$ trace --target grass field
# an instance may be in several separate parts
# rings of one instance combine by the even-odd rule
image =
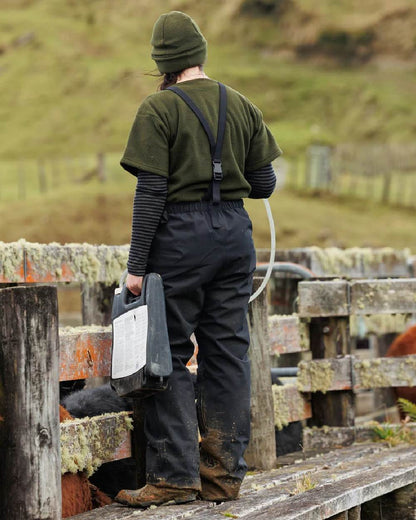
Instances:
[[[416,16],[412,0],[401,0],[393,7],[387,0],[372,0],[364,3],[353,0],[339,2],[294,0],[293,9],[284,15],[254,16],[240,13],[247,0],[214,0],[208,4],[184,0],[161,1],[127,0],[121,4],[103,0],[81,3],[68,0],[4,0],[0,7],[0,99],[0,120],[6,122],[0,143],[0,158],[17,159],[76,156],[104,151],[117,152],[123,148],[137,106],[144,97],[155,90],[158,81],[144,73],[154,70],[149,43],[152,25],[157,16],[168,9],[181,9],[196,17],[210,42],[206,73],[244,92],[260,107],[276,138],[288,157],[295,157],[311,142],[412,141],[416,133],[416,66],[396,42],[397,30],[401,30],[401,40],[415,46],[414,32],[404,24]],[[353,31],[363,27],[374,32],[373,60],[365,64],[328,60],[326,48],[309,60],[298,59],[296,52],[300,45],[315,49],[324,30]],[[388,16],[396,21],[396,31],[392,34],[379,27]],[[390,50],[383,47],[390,43]]]
[[[261,109],[288,161],[302,160],[306,146],[313,142],[335,143],[412,142],[416,137],[416,38],[416,9],[413,0],[336,1],[330,0],[275,0],[276,9],[267,15],[258,11],[259,6],[271,6],[273,1],[217,0],[207,3],[190,0],[126,0],[122,3],[105,0],[78,2],[71,0],[2,0],[0,8],[0,119],[3,123],[0,144],[0,240],[9,241],[23,237],[33,241],[87,241],[95,243],[128,243],[134,180],[120,170],[118,160],[140,101],[156,89],[158,79],[145,74],[153,69],[149,41],[153,23],[160,13],[177,8],[195,17],[210,42],[206,73],[246,93]],[[383,207],[375,203],[350,199],[348,180],[345,188],[339,187],[342,197],[301,195],[287,189],[275,194],[272,199],[277,225],[278,244],[282,247],[313,245],[414,247],[414,211]],[[254,219],[256,244],[260,247],[268,246],[267,220],[261,201],[247,204]],[[109,182],[73,183],[93,168],[97,152],[107,153]],[[38,159],[44,161],[48,192],[38,194],[40,184]],[[358,187],[362,192],[370,189],[365,182]]]
[[[23,238],[37,242],[83,242],[113,244],[129,243],[130,237],[131,208],[135,184],[132,177],[120,171],[107,184],[100,184],[96,180],[84,185],[60,187],[45,195],[34,196],[30,205],[23,201],[13,202],[0,206],[1,238],[5,243]],[[390,208],[372,202],[329,196],[317,196],[303,195],[287,189],[274,193],[270,200],[276,225],[277,246],[281,248],[289,248],[315,245],[323,247],[382,247],[387,246],[399,249],[406,248],[416,251],[416,215],[414,210]],[[246,206],[253,221],[255,245],[260,248],[269,248],[270,238],[266,212],[261,201],[247,200]]]

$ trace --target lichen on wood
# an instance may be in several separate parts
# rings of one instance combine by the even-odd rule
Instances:
[[[298,365],[299,370],[297,380],[297,386],[300,391],[305,391],[306,388],[313,392],[319,391],[325,394],[332,386],[336,372],[333,370],[329,361],[316,360],[312,362],[301,361]]]
[[[388,247],[375,249],[371,248],[350,248],[346,249],[334,248],[325,248],[311,247],[310,250],[315,256],[318,263],[318,266],[311,268],[324,274],[339,275],[348,275],[353,274],[370,275],[374,272],[384,274],[383,271],[389,271],[394,272],[394,268],[399,264],[406,266],[406,263],[411,254],[409,249],[397,250]],[[317,269],[319,265],[320,269]]]
[[[0,277],[9,282],[26,281],[30,282],[67,281],[72,281],[92,283],[98,281],[108,283],[113,283],[118,281],[127,264],[129,248],[125,245],[118,246],[96,245],[85,243],[75,243],[63,244],[53,243],[45,244],[28,242],[22,239],[16,242],[8,243],[0,242]]]
[[[354,368],[357,378],[359,377],[360,387],[364,388],[368,388],[389,387],[393,385],[388,373],[388,368],[384,364],[382,368],[380,359],[375,360],[368,360],[356,361],[354,364]],[[385,363],[389,364],[389,360],[385,360]]]
[[[288,402],[286,398],[286,394],[284,390],[284,386],[280,385],[272,385],[272,389],[274,402],[274,421],[275,427],[279,430],[288,425],[290,421],[290,417],[289,408]]]
[[[300,394],[295,385],[288,384],[286,385],[272,385],[272,389],[274,404],[274,423],[276,428],[280,430],[294,420],[300,420],[305,418],[305,402],[303,396]]]
[[[23,270],[24,252],[24,248],[25,240],[19,240],[19,241],[10,243],[0,242],[0,281],[3,277],[5,281],[12,282],[17,282],[22,281],[22,275],[24,274],[19,271]]]
[[[405,331],[408,325],[409,315],[405,314],[376,314],[367,316],[359,315],[350,315],[350,330],[351,336],[363,337],[370,334],[374,334],[378,336],[389,333],[400,333]]]
[[[79,471],[84,471],[89,477],[103,463],[109,460],[121,443],[127,431],[132,429],[132,420],[127,411],[122,413],[105,414],[99,417],[91,418],[76,419],[72,421],[68,421],[61,424],[61,470],[62,474],[68,472],[75,473]],[[110,419],[107,421],[101,421],[106,418]]]

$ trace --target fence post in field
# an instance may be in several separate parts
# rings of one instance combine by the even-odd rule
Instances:
[[[270,469],[275,465],[276,455],[274,417],[274,408],[271,378],[271,367],[268,325],[267,292],[263,291],[250,305],[249,310],[250,344],[251,380],[251,439],[245,456],[248,466],[257,469]],[[262,279],[255,277],[253,285],[253,292],[259,287]]]
[[[18,199],[21,200],[25,200],[26,196],[25,174],[25,173],[21,162],[19,162],[18,169]]]
[[[46,193],[47,189],[46,177],[44,161],[40,160],[38,162],[38,169],[39,187],[39,191],[42,193]]]
[[[106,172],[105,161],[105,157],[104,153],[101,152],[97,154],[97,165],[98,179],[101,183],[106,181]]]
[[[0,461],[0,518],[11,520],[36,520],[40,519],[61,520],[61,478],[59,410],[59,358],[57,290],[51,286],[5,288],[0,290]]]
[[[383,181],[382,195],[381,202],[387,204],[389,201],[390,196],[390,192],[392,177],[391,172],[386,172],[384,176]]]

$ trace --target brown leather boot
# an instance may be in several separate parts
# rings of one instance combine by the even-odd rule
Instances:
[[[199,495],[202,500],[217,502],[216,503],[238,499],[239,495],[239,491],[242,481],[228,477],[216,478],[211,476],[210,481],[201,477],[201,482],[202,488]]]
[[[115,498],[115,501],[128,506],[133,507],[147,508],[152,505],[160,506],[161,505],[167,505],[180,504],[194,501],[197,496],[197,489],[171,487],[166,485],[159,486],[148,484],[137,490],[121,490]]]

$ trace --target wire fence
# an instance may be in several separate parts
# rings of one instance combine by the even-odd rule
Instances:
[[[0,203],[10,201],[31,199],[34,195],[46,194],[72,184],[83,184],[94,180],[103,183],[112,179],[118,166],[119,154],[106,154],[100,153],[95,155],[47,159],[33,159],[8,161],[6,160],[0,161]]]
[[[416,208],[416,144],[378,144],[370,145],[340,144],[334,147],[319,145],[310,146],[302,157],[296,160],[279,158],[276,164],[279,172],[278,179],[279,188],[286,186],[296,190],[323,191],[337,195],[411,208]],[[76,157],[30,160],[0,161],[0,204],[8,201],[23,200],[49,193],[72,184],[121,182],[125,176],[119,164],[121,153],[101,153]]]
[[[320,145],[314,145],[308,148],[304,159],[292,163],[290,174],[286,176],[287,185],[295,189],[306,189],[314,191],[326,191],[336,195],[345,196],[411,208],[416,207],[416,145],[411,144],[367,145],[340,144],[335,147]]]

